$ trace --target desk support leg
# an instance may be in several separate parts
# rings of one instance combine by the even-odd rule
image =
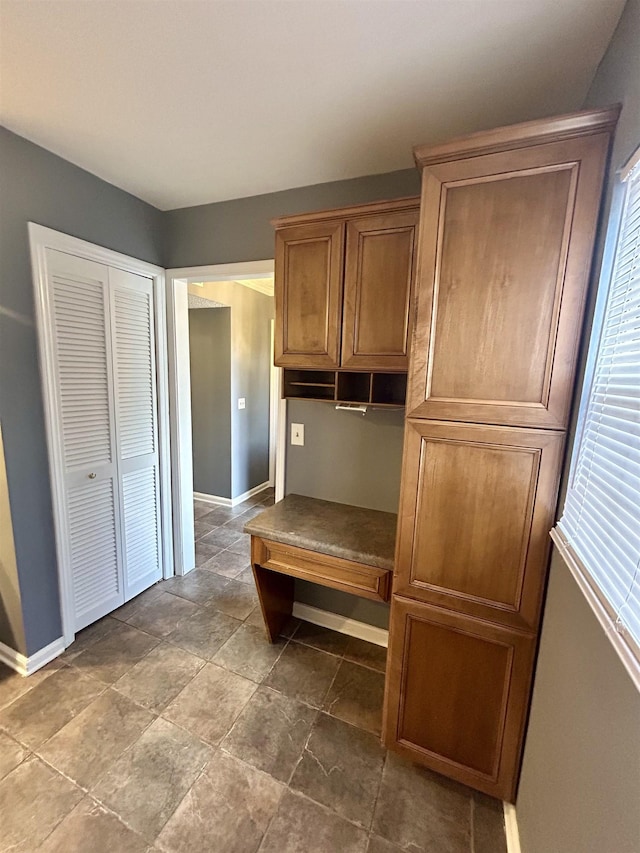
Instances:
[[[268,639],[273,643],[278,639],[282,630],[291,616],[294,596],[294,578],[264,568],[256,563],[252,563],[253,572]]]

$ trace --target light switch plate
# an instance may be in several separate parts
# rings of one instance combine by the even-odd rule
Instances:
[[[246,407],[246,398],[239,398],[238,401],[238,409],[245,409]]]
[[[304,424],[291,423],[291,444],[293,445],[304,446]]]

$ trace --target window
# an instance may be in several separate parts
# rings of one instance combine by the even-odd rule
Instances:
[[[616,190],[605,254],[569,479],[569,487],[562,517],[552,535],[636,683],[640,689],[640,155],[639,151],[623,173]]]

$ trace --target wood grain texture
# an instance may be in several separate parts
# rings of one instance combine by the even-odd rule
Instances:
[[[260,556],[260,566],[273,572],[285,574],[376,601],[389,601],[392,571],[329,555],[252,536],[252,552]]]
[[[410,302],[415,274],[415,253],[419,213],[416,209],[403,212],[395,212],[355,219],[347,223],[341,363],[343,367],[376,370],[407,370],[408,361]]]
[[[439,163],[524,147],[529,147],[533,145],[572,139],[601,132],[613,134],[621,109],[620,103],[609,107],[593,110],[588,110],[544,119],[540,119],[478,132],[434,145],[421,145],[414,148],[413,153],[418,169],[434,163]]]
[[[402,198],[365,203],[358,205],[309,212],[278,217],[271,220],[271,224],[275,229],[296,225],[321,222],[328,220],[345,220],[389,213],[395,211],[403,211],[414,208],[419,208],[420,202],[420,196]]]
[[[566,428],[609,137],[598,135],[429,166],[424,169],[416,302],[416,324],[412,342],[407,410],[410,416],[479,423]]]
[[[275,316],[276,365],[316,368],[330,368],[339,366],[342,302],[342,284],[344,237],[344,223],[329,221],[286,228],[276,232],[276,240],[274,290],[276,311]]]
[[[414,325],[411,347],[403,467],[385,701],[385,743],[407,757],[491,795],[513,801],[516,791],[548,560],[549,532],[553,519],[606,159],[619,106],[499,129],[415,151],[423,175]]]
[[[554,521],[564,436],[561,432],[410,420],[406,424],[394,587],[394,592],[501,624],[534,631],[539,623],[550,546],[549,531]]]
[[[496,797],[513,801],[522,747],[522,739],[528,708],[527,702],[536,643],[533,635],[510,630],[393,595],[392,601],[383,727],[383,740],[385,745],[447,776]]]
[[[268,640],[272,643],[276,642],[292,613],[294,594],[294,578],[266,570],[260,565],[264,561],[265,551],[263,542],[257,537],[251,537],[251,546],[252,569],[253,573]]]

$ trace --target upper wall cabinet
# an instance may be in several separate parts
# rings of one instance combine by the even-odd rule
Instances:
[[[342,312],[342,283],[344,248],[344,226],[342,222],[331,221],[288,227],[276,232],[275,283],[276,317],[276,365],[316,368],[336,368],[339,364],[340,340],[340,327]]]
[[[572,117],[557,121],[553,132],[527,138],[525,125],[496,132],[493,142],[486,133],[466,138],[463,150],[453,144],[415,150],[416,161],[423,171],[420,277],[417,290],[417,321],[406,413],[413,417],[492,424],[562,428],[567,426],[583,306],[588,280],[602,182],[609,143],[611,117],[605,113],[581,124]]]
[[[379,371],[407,371],[410,330],[410,299],[414,281],[419,199],[413,198],[298,216],[276,220],[275,294],[276,304],[276,364],[285,367]]]

